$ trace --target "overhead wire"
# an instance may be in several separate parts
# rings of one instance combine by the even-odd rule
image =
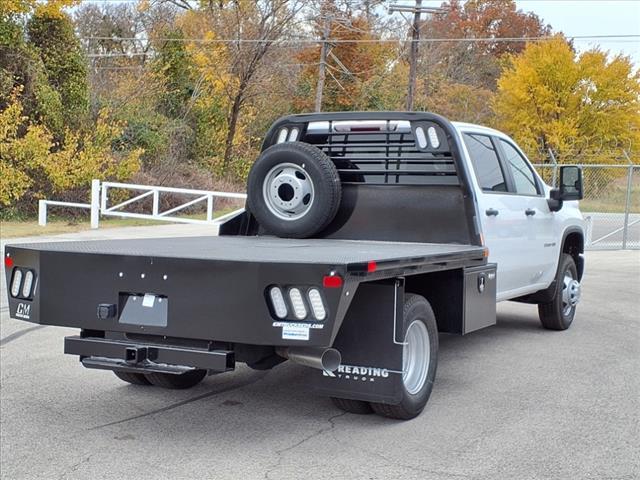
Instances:
[[[390,38],[355,39],[342,39],[336,38],[332,39],[310,38],[288,39],[233,39],[189,38],[171,38],[159,37],[147,38],[103,36],[80,36],[81,40],[139,41],[155,41],[201,43],[260,43],[313,44],[327,42],[334,44],[347,43],[395,43],[412,41],[408,39],[396,37]],[[421,43],[438,43],[455,42],[478,43],[535,41],[544,41],[556,38],[553,34],[544,36],[514,37],[494,37],[454,38],[422,38],[415,41]],[[640,39],[640,34],[611,34],[609,35],[564,35],[565,38],[575,40],[611,40]]]

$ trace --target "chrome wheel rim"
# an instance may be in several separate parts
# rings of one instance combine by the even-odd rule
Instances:
[[[423,387],[427,378],[430,361],[430,350],[429,335],[425,324],[419,320],[414,320],[408,327],[405,338],[405,343],[403,347],[403,375],[402,377],[405,388],[409,394],[417,394]]]
[[[570,314],[572,309],[578,304],[581,296],[581,286],[578,280],[573,277],[573,273],[569,270],[567,270],[564,275],[563,279],[562,302],[563,315],[566,316]]]
[[[282,163],[272,168],[265,177],[263,184],[263,196],[267,207],[272,214],[283,220],[296,220],[307,214],[314,202],[314,186],[307,172],[301,166],[291,163]]]

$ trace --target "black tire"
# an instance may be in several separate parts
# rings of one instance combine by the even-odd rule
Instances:
[[[170,389],[187,389],[199,384],[207,375],[207,370],[196,369],[180,374],[156,373],[151,373],[145,374],[148,381],[152,384],[159,387]]]
[[[408,391],[404,382],[402,382],[402,398],[399,404],[394,405],[379,403],[370,403],[376,414],[395,419],[408,420],[416,417],[422,412],[430,396],[436,376],[438,347],[438,332],[434,314],[429,303],[424,297],[413,294],[406,294],[404,305],[404,331],[407,332],[410,326],[415,322],[422,322],[428,334],[429,350],[429,359],[426,368],[427,373],[424,382],[414,394]]]
[[[326,228],[336,215],[341,199],[341,185],[338,172],[333,162],[320,150],[312,145],[300,142],[288,142],[270,146],[261,154],[252,167],[248,177],[247,193],[247,207],[266,231],[279,237],[292,238],[306,238],[314,235]],[[298,196],[299,189],[304,190],[304,185],[313,187],[313,192]],[[292,202],[289,210],[281,202]],[[279,165],[289,169],[278,172]],[[295,175],[291,174],[291,164],[296,170]],[[273,195],[268,200],[265,195]],[[283,171],[285,174],[279,178]]]
[[[539,317],[543,327],[550,330],[566,330],[571,326],[576,312],[576,305],[567,308],[570,304],[566,305],[563,299],[565,294],[568,294],[567,288],[572,288],[565,285],[565,277],[567,274],[577,281],[578,275],[576,265],[572,256],[562,252],[556,276],[556,291],[553,300],[547,303],[539,303],[538,306]]]
[[[346,412],[360,415],[373,413],[373,409],[369,403],[365,401],[346,399],[341,398],[331,397],[333,404],[338,408]]]
[[[134,373],[114,370],[113,372],[119,379],[131,384],[138,385],[145,385],[147,386],[151,384],[144,374],[138,373]]]

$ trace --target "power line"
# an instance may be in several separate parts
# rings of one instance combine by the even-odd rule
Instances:
[[[320,44],[324,42],[335,44],[363,43],[367,44],[384,43],[402,43],[408,40],[404,38],[353,39],[283,39],[279,40],[271,39],[218,39],[196,38],[167,38],[161,37],[147,38],[125,37],[93,36],[79,37],[80,40],[127,41],[140,41],[144,42],[155,41],[199,43],[229,43],[233,44],[242,43],[260,44],[265,43],[296,44]],[[500,37],[456,38],[421,38],[415,41],[422,43],[439,43],[456,42],[477,43],[510,42],[543,41],[553,39],[557,36],[532,36],[530,37]],[[614,40],[636,39],[640,38],[640,34],[614,34],[610,35],[580,35],[570,36],[564,34],[564,38],[571,40]]]

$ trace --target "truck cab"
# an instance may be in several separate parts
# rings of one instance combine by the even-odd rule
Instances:
[[[584,223],[577,201],[567,201],[557,210],[551,197],[553,189],[545,183],[513,139],[501,132],[487,127],[465,123],[453,122],[463,147],[465,160],[473,174],[471,179],[477,199],[478,212],[484,241],[489,249],[489,260],[497,264],[498,273],[497,288],[497,301],[516,299],[546,289],[554,282],[560,257],[563,252],[572,254],[578,270],[578,282],[582,276],[584,264],[581,254],[584,246]]]

